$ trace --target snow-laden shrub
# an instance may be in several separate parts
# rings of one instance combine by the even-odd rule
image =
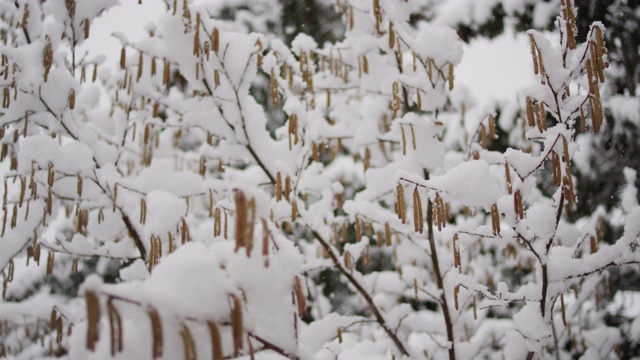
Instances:
[[[603,24],[593,24],[585,44],[577,44],[573,0],[563,0],[557,24],[561,43],[553,44],[541,33],[530,31],[533,70],[541,81],[521,98],[522,115],[499,130],[493,112],[467,111],[462,94],[453,95],[455,67],[463,56],[461,43],[454,29],[411,19],[425,1],[335,0],[335,10],[342,15],[347,30],[343,41],[320,46],[312,37],[300,33],[289,46],[268,34],[238,32],[246,27],[208,16],[220,3],[172,1],[142,41],[129,41],[126,34],[115,34],[122,44],[119,67],[110,69],[104,58],[80,53],[79,46],[90,36],[92,21],[116,3],[112,1],[36,0],[0,4],[2,19],[2,169],[4,180],[0,250],[4,300],[0,305],[0,356],[23,358],[64,355],[74,358],[227,358],[251,355],[278,358],[540,358],[575,355],[590,358],[615,356],[615,346],[622,341],[619,329],[605,327],[600,302],[607,293],[607,268],[639,263],[640,211],[636,200],[635,172],[630,169],[618,220],[626,223],[624,234],[612,245],[601,243],[603,213],[577,219],[570,215],[583,199],[577,198],[571,169],[578,133],[597,129],[604,123],[600,89],[608,62]],[[491,143],[504,128],[515,147],[494,151]],[[251,94],[255,87],[268,89],[268,101],[283,112],[270,111]],[[547,175],[554,187],[549,195],[541,186]]]

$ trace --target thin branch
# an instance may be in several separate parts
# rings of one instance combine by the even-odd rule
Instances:
[[[364,299],[377,321],[390,338],[401,353],[406,356],[410,356],[405,347],[394,332],[387,326],[385,319],[369,294],[348,270],[343,267],[340,261],[333,251],[330,244],[314,229],[310,228],[313,235],[318,241],[327,253],[336,267],[348,280],[360,294]]]
[[[248,332],[248,335],[256,340],[262,344],[266,348],[275,352],[283,356],[293,360],[297,360],[301,358],[300,357],[296,355],[292,354],[289,353],[280,347],[257,335],[252,332]]]
[[[453,325],[445,291],[443,277],[441,273],[435,241],[433,226],[433,203],[429,197],[427,200],[427,216],[428,238],[430,246],[432,264],[438,287],[441,292],[441,303],[446,329],[448,341],[450,342],[450,346],[448,350],[450,360],[456,360],[455,347],[455,339],[453,331]],[[424,176],[425,180],[429,180],[429,173],[424,169]]]

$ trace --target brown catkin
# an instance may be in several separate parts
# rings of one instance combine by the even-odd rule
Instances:
[[[255,198],[250,198],[248,205],[248,211],[250,215],[248,215],[249,221],[247,232],[245,247],[247,256],[250,257],[251,251],[253,247],[253,238],[256,216],[256,203]]]
[[[20,181],[20,188],[19,203],[18,203],[20,208],[22,208],[26,192],[26,181],[24,177],[21,176],[19,177]],[[6,202],[4,205],[6,206]]]
[[[603,121],[603,110],[599,94],[599,90],[597,86],[594,87],[596,92],[594,97],[589,99],[593,102],[592,111],[592,119],[593,133],[597,133]]]
[[[167,85],[170,83],[171,67],[169,60],[165,59],[164,58],[163,67],[163,78],[162,85]]]
[[[397,185],[396,192],[396,196],[397,212],[398,218],[402,221],[403,225],[406,221],[404,194],[404,192],[402,184],[398,183]]]
[[[143,198],[141,198],[140,201],[140,218],[139,223],[143,225],[146,224],[146,217],[147,211],[146,200]]]
[[[512,183],[510,171],[510,167],[508,163],[508,162],[505,161],[504,165],[505,169],[505,177],[507,186],[508,194],[512,194]]]
[[[91,290],[87,290],[85,293],[85,297],[87,312],[87,349],[93,352],[96,344],[99,339],[100,313],[100,304],[98,296],[95,292]]]
[[[353,257],[348,250],[344,252],[343,259],[344,267],[350,270],[354,269],[353,268]]]
[[[41,247],[39,243],[34,247],[33,254],[34,261],[39,265],[40,263],[40,261]]]
[[[75,100],[76,96],[75,95],[75,91],[72,89],[71,89],[68,96],[68,103],[69,109],[73,110],[75,107]]]
[[[265,260],[265,267],[269,267],[269,262],[268,258],[269,254],[269,241],[270,233],[268,225],[267,220],[263,218],[261,218],[262,228],[263,228],[262,247],[262,254]]]
[[[212,348],[212,360],[223,360],[224,357],[223,352],[223,348],[221,336],[217,324],[213,321],[208,321],[207,324],[210,336]]]
[[[365,147],[364,154],[363,162],[364,164],[364,171],[366,172],[370,166],[371,154],[369,147]]]
[[[493,235],[500,235],[500,216],[497,204],[493,204],[491,207],[491,216],[493,232]]]
[[[539,70],[538,65],[539,64],[536,46],[535,40],[532,34],[530,32],[529,36],[530,44],[530,49],[533,61],[534,70],[534,74],[537,75],[539,74]]]
[[[583,108],[581,105],[579,109],[581,121],[581,132],[584,133],[586,132],[586,119]]]
[[[220,208],[216,207],[214,211],[214,237],[220,236],[222,230],[221,229],[221,213]]]
[[[389,48],[393,50],[395,47],[395,35],[394,26],[393,22],[389,22],[388,33],[388,44]]]
[[[201,56],[200,55],[200,33],[201,17],[200,13],[196,13],[196,21],[194,39],[193,50],[193,54],[197,57]]]
[[[402,145],[402,154],[405,155],[406,155],[406,138],[404,128],[401,124],[400,127],[401,131]]]
[[[418,188],[416,185],[413,192],[413,204],[414,226],[414,231],[422,233],[423,231],[423,227],[422,206],[421,199]]]
[[[389,223],[385,223],[385,245],[387,246],[391,246],[392,244],[392,236],[390,225]]]
[[[235,245],[236,243],[235,251],[237,252],[240,248],[245,246],[246,241],[247,229],[247,217],[248,213],[246,197],[242,191],[237,190],[234,197],[236,209],[235,226]]]
[[[216,28],[213,29],[212,42],[212,50],[217,54],[219,51],[220,41],[219,37],[220,38],[219,30]]]
[[[17,221],[17,205],[15,204],[14,203],[13,208],[11,222],[10,228],[12,229],[16,227]]]
[[[57,317],[58,319],[56,308],[57,307],[53,306],[50,315],[50,319],[48,325],[51,330],[55,329],[56,323]]]
[[[479,129],[481,141],[481,145],[483,149],[487,149],[488,144],[486,126],[485,128],[484,124],[480,124],[480,128]]]
[[[354,10],[353,6],[349,6],[348,9],[349,9],[348,14],[348,26],[349,30],[353,30],[355,22],[354,21]]]
[[[243,313],[241,301],[237,296],[233,296],[234,305],[232,310],[231,319],[232,330],[234,349],[234,356],[239,357],[240,351],[243,347]]]
[[[552,181],[555,186],[560,186],[561,182],[561,169],[559,156],[554,152],[551,153],[552,167]]]
[[[49,187],[52,187],[54,183],[55,179],[55,177],[54,166],[52,162],[49,162],[48,165],[48,174],[47,183]]]
[[[433,214],[432,218],[433,224],[437,225],[439,228],[440,231],[441,229],[441,223],[440,214],[441,216],[440,207],[440,198],[438,193],[436,193],[436,195],[433,201]]]
[[[603,63],[603,55],[600,48],[595,41],[591,41],[589,46],[594,49],[593,53],[595,56],[594,63],[595,61],[595,69],[598,76],[598,80],[600,83],[604,83],[605,79],[604,78],[604,73],[603,71],[605,67]]]
[[[296,301],[298,309],[298,314],[301,318],[305,316],[306,314],[306,298],[305,298],[300,279],[297,275],[295,278],[294,289]]]
[[[288,176],[287,175],[285,179],[284,192],[284,196],[286,200],[290,200],[291,188],[291,178]]]
[[[152,77],[156,75],[157,70],[156,59],[155,57],[152,57],[151,62],[151,71],[150,69],[151,75]]]
[[[79,261],[78,257],[74,257],[72,261],[72,265],[71,269],[73,273],[77,273],[78,271],[78,267]]]
[[[587,59],[586,62],[585,68],[586,68],[589,91],[589,94],[594,95],[595,95],[595,88],[597,88],[597,86],[594,82],[594,74],[592,66],[592,63],[590,59]]]
[[[141,53],[140,51],[139,58],[137,72],[136,81],[137,83],[141,79],[143,72],[143,66],[144,60],[142,51]]]
[[[214,83],[216,90],[220,85],[220,73],[218,69],[215,69],[214,72]]]
[[[456,232],[453,237],[453,242],[452,242],[454,254],[454,267],[459,268],[461,264],[460,263],[460,257],[458,239],[458,235]]]
[[[111,356],[114,357],[117,352],[123,352],[123,332],[121,315],[120,314],[115,306],[112,301],[107,301],[107,308],[110,330],[110,334]]]
[[[312,160],[316,162],[320,161],[319,160],[319,151],[318,144],[314,141],[312,141]]]
[[[196,360],[197,358],[195,343],[190,331],[187,325],[183,323],[180,332],[180,336],[182,340],[184,353],[184,360]]]
[[[568,146],[568,142],[566,137],[562,135],[563,149],[563,160],[565,163],[567,167],[567,174],[570,174],[571,172],[570,164],[571,162]]]
[[[532,99],[529,95],[526,98],[526,111],[527,121],[528,125],[532,127],[536,125],[536,121],[534,115],[534,108]]]
[[[298,211],[297,206],[297,202],[295,199],[291,201],[291,221],[293,225],[297,219]]]
[[[362,253],[361,258],[362,266],[366,268],[369,268],[371,264],[371,259],[369,251],[369,245],[366,245],[363,250]]]
[[[82,197],[83,187],[83,178],[80,173],[79,171],[77,174],[77,193],[78,197]],[[22,197],[22,193],[24,192],[21,192],[21,199]]]
[[[413,124],[410,124],[410,127],[412,139],[412,146],[413,150],[416,150],[417,146],[416,142],[416,138]]]
[[[226,239],[228,238],[228,216],[226,211],[224,211],[224,230],[223,234],[225,240]]]
[[[541,82],[542,85],[546,85],[546,73],[542,56],[541,55],[543,54],[539,54],[538,57],[538,64]]]
[[[276,175],[276,186],[275,184],[276,201],[278,202],[282,200],[282,193],[283,189],[282,182],[282,176],[281,172],[278,171]]]
[[[598,244],[597,239],[595,236],[591,236],[590,239],[590,253],[593,254],[597,252],[598,250]]]
[[[537,110],[539,114],[538,121],[538,128],[540,132],[544,132],[547,128],[546,121],[546,112],[544,103],[540,102],[537,105]]]
[[[493,115],[489,115],[489,138],[493,140],[497,139],[497,137],[495,119]]]
[[[43,62],[44,71],[43,75],[45,84],[48,80],[48,75],[52,66],[53,60],[53,51],[52,44],[48,35],[45,38],[45,45],[43,51],[43,57],[42,64]],[[5,74],[9,74],[6,71]]]
[[[126,65],[126,48],[123,46],[121,50],[120,59],[120,67],[121,69],[125,69]]]
[[[523,205],[522,196],[520,191],[519,189],[515,191],[514,198],[514,205],[515,211],[519,219],[523,219],[524,217]]]
[[[438,213],[438,217],[439,221],[438,226],[439,231],[446,227],[446,222],[447,218],[446,211],[446,206],[444,202],[440,196],[439,195],[437,196],[438,204],[437,209]]]
[[[596,40],[597,45],[603,55],[606,53],[606,49],[602,30],[599,26],[595,26],[594,28]]]
[[[46,207],[46,212],[48,215],[52,215],[52,208],[53,204],[52,193],[51,189],[49,186],[47,194]]]
[[[150,319],[151,323],[152,337],[152,358],[155,359],[159,358],[163,356],[163,335],[162,324],[160,316],[157,310],[152,306],[148,311],[148,315]]]
[[[181,234],[181,244],[184,244],[189,241],[189,237],[190,238],[188,225],[185,218],[183,217],[181,220],[180,232]]]

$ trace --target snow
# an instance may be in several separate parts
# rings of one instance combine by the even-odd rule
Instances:
[[[177,196],[184,196],[193,195],[200,192],[202,185],[202,178],[192,172],[181,171],[173,172],[173,160],[167,159],[159,159],[152,162],[151,166],[141,171],[134,183],[137,190],[144,192],[150,192],[154,190],[162,190]]]
[[[529,228],[534,229],[536,234],[541,240],[546,241],[554,234],[556,210],[549,204],[539,202],[531,205],[527,210],[527,219]]]
[[[316,352],[322,348],[326,342],[333,340],[337,335],[338,328],[345,328],[357,322],[362,320],[362,318],[357,316],[343,316],[332,312],[322,319],[313,323],[301,331],[300,338],[301,342],[305,344],[305,351]]]
[[[627,213],[631,213],[638,205],[638,191],[635,186],[636,181],[637,177],[637,171],[631,168],[625,167],[623,171],[627,185],[624,189],[621,194],[621,201],[622,209]]]
[[[316,49],[318,45],[314,39],[308,35],[303,33],[299,33],[292,42],[291,49],[296,55],[300,55],[303,51],[307,53]]]
[[[121,1],[119,5],[109,9],[92,23],[91,30],[91,35],[89,39],[83,43],[81,49],[91,53],[99,53],[104,55],[108,59],[107,62],[111,64],[116,64],[119,60],[122,44],[116,37],[112,36],[112,32],[119,32],[125,34],[130,41],[136,41],[143,38],[148,32],[146,29],[152,20],[160,17],[164,12],[164,5],[162,2],[150,1],[143,1],[141,5],[134,1]]]
[[[462,45],[464,54],[461,62],[456,68],[456,81],[460,86],[453,91],[459,91],[464,88],[474,97],[480,107],[506,103],[514,101],[518,93],[534,84],[536,80],[532,70],[532,62],[529,47],[529,40],[527,35],[522,33],[515,33],[507,28],[506,32],[490,40],[481,37],[472,39],[469,44]]]
[[[149,277],[149,273],[148,269],[145,264],[141,259],[137,259],[130,265],[120,270],[120,277],[123,281],[127,282],[131,282],[144,280]]]
[[[465,205],[481,207],[488,211],[497,198],[501,196],[502,191],[496,180],[492,177],[489,168],[489,164],[483,160],[476,160],[459,164],[446,172],[446,174],[432,177],[430,180],[422,182],[428,187],[445,193]],[[402,172],[400,176],[405,176]]]
[[[15,82],[20,92],[2,110],[4,135],[0,142],[10,155],[0,165],[5,182],[0,260],[6,294],[0,305],[0,320],[15,324],[0,338],[23,358],[43,357],[55,332],[47,332],[39,343],[26,335],[57,306],[64,326],[73,325],[73,334],[64,336],[60,346],[72,359],[110,358],[111,331],[106,306],[116,306],[123,320],[124,351],[115,358],[147,358],[151,356],[150,309],[157,310],[162,322],[165,359],[183,356],[179,328],[189,326],[199,357],[212,351],[206,321],[218,323],[225,357],[234,357],[234,326],[245,344],[240,357],[266,344],[279,351],[258,351],[257,359],[281,358],[278,352],[306,359],[442,358],[454,347],[460,359],[541,356],[551,349],[562,359],[577,355],[570,348],[553,349],[551,324],[560,328],[558,294],[565,294],[571,325],[588,346],[584,358],[606,357],[625,334],[640,340],[640,323],[630,320],[627,328],[607,328],[601,320],[605,312],[637,316],[637,293],[620,291],[604,311],[592,301],[611,267],[637,265],[640,227],[635,168],[624,169],[626,185],[618,190],[621,203],[585,216],[577,215],[560,187],[546,180],[550,151],[563,155],[562,137],[568,139],[568,154],[582,172],[597,155],[584,134],[575,139],[572,114],[585,95],[576,85],[584,82],[578,50],[568,54],[568,68],[564,68],[559,36],[533,31],[550,81],[544,86],[533,75],[528,33],[515,33],[512,16],[531,4],[535,26],[545,26],[559,4],[514,0],[393,1],[354,0],[337,7],[346,22],[356,22],[340,42],[319,45],[311,36],[299,33],[287,47],[277,26],[282,5],[272,1],[177,1],[174,16],[171,2],[78,2],[75,19],[69,19],[68,2],[59,1],[33,2],[28,27],[35,41],[26,45],[24,31],[15,31],[15,43],[0,48],[17,70],[4,69],[6,90]],[[524,97],[557,104],[562,122],[542,132],[522,125]],[[508,14],[505,33],[491,40],[479,38],[465,46],[453,28],[460,23],[473,27],[489,21],[497,4]],[[640,123],[637,98],[609,96],[601,92],[615,119]],[[96,294],[101,311],[96,351],[87,350],[86,290]],[[481,149],[479,128],[496,115],[508,150]],[[602,236],[602,222],[624,228],[622,237],[590,247],[591,237]],[[53,62],[47,83],[42,77],[45,35],[52,42]],[[93,67],[84,60],[100,63],[98,80],[81,82],[78,65]],[[20,19],[23,4],[0,4],[7,18]],[[316,62],[308,62],[311,78],[300,68],[301,54],[313,52]],[[213,28],[218,29],[219,50],[200,52],[211,45]],[[89,39],[84,39],[83,20],[95,17]],[[411,16],[418,11],[433,11],[431,22]],[[553,94],[568,85],[574,95],[565,99]],[[170,63],[169,84],[161,77],[165,60]],[[517,194],[522,195],[523,219],[517,217]],[[41,246],[40,265],[33,258],[35,244]],[[123,69],[118,62],[123,45],[127,49]],[[74,110],[69,107],[70,90],[77,94]],[[201,14],[198,38],[194,33],[196,14]],[[156,59],[156,75],[151,76],[150,59]],[[570,341],[565,331],[558,332],[562,342]],[[355,265],[344,265],[347,251]],[[30,123],[19,119],[30,110]],[[144,65],[138,80],[138,58]],[[75,259],[80,274],[71,273]],[[497,203],[499,214],[488,214]],[[249,201],[243,208],[239,193]]]
[[[614,95],[607,100],[609,109],[611,109],[613,117],[618,121],[629,121],[638,126],[640,125],[640,100],[634,97],[618,95]]]
[[[427,62],[427,59],[433,59],[438,66],[442,66],[446,63],[451,63],[455,65],[461,62],[463,51],[462,46],[457,34],[454,30],[448,27],[435,26],[424,24],[420,28],[411,46],[423,61]]]

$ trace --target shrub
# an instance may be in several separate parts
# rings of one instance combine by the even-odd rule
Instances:
[[[600,91],[608,61],[603,24],[593,23],[583,44],[576,43],[576,11],[572,0],[564,0],[556,22],[561,42],[555,46],[540,32],[529,31],[533,69],[541,83],[525,91],[516,123],[499,129],[494,112],[466,114],[466,103],[450,96],[463,48],[455,31],[423,20],[410,22],[410,15],[422,10],[418,1],[335,1],[335,9],[346,23],[344,40],[319,46],[313,38],[299,33],[289,46],[267,34],[238,32],[240,24],[211,17],[207,4],[173,1],[144,40],[132,42],[122,33],[119,69],[106,69],[105,58],[79,54],[79,46],[90,36],[92,22],[116,2],[55,1],[2,4],[2,162],[4,169],[3,218],[0,263],[4,275],[0,356],[69,355],[73,358],[119,357],[217,359],[267,353],[289,358],[330,357],[492,358],[611,357],[623,333],[603,323],[602,299],[608,294],[608,267],[638,264],[639,212],[631,168],[622,204],[615,212],[570,216],[583,199],[577,199],[572,167],[578,133],[599,129],[605,120]],[[627,223],[623,235],[612,244],[601,243],[603,218],[611,215]],[[489,150],[500,132],[514,145],[503,151]],[[251,91],[261,89],[268,94],[261,103]]]

